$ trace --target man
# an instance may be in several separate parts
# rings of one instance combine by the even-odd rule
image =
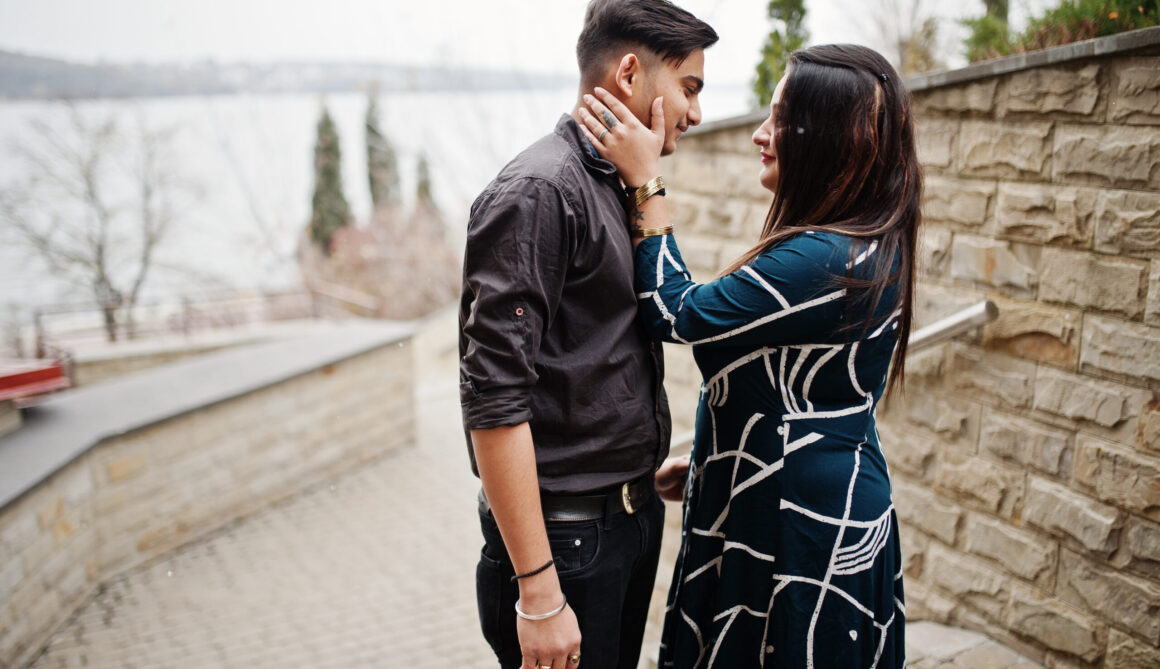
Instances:
[[[469,220],[460,313],[461,400],[473,470],[481,478],[480,514],[485,543],[477,570],[477,591],[482,631],[505,668],[575,669],[581,662],[596,669],[636,669],[655,576],[664,509],[656,491],[679,500],[684,470],[679,462],[666,462],[670,429],[661,353],[637,324],[631,246],[625,219],[624,186],[610,163],[600,159],[577,125],[577,108],[561,118],[554,131],[514,158],[474,202]],[[666,0],[592,0],[577,45],[582,94],[600,86],[612,92],[647,125],[653,99],[664,96],[665,153],[672,152],[681,133],[701,120],[698,95],[703,85],[704,50],[718,40],[712,28]]]

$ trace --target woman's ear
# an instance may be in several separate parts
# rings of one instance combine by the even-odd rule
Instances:
[[[639,78],[641,67],[640,59],[633,53],[628,53],[623,56],[618,65],[615,75],[615,86],[620,93],[619,97],[626,100],[631,98],[634,88],[634,84],[639,82]]]

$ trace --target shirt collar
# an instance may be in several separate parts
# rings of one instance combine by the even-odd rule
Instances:
[[[571,145],[585,166],[588,170],[602,175],[615,177],[617,173],[614,165],[610,162],[601,158],[592,144],[583,134],[574,118],[568,114],[564,114],[559,120],[555,129],[556,134],[560,136]]]

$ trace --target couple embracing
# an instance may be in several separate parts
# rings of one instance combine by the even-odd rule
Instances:
[[[658,157],[672,153],[682,132],[699,123],[705,51],[718,40],[713,28],[666,0],[591,0],[577,47],[582,86],[576,106],[550,133],[517,156],[480,195],[470,210],[460,314],[460,395],[472,466],[482,482],[478,506],[484,542],[476,572],[480,625],[503,667],[526,669],[636,669],[657,568],[665,501],[684,501],[682,540],[668,596],[659,665],[663,668],[903,667],[904,610],[898,528],[873,412],[889,385],[901,381],[911,312],[921,182],[908,94],[893,67],[873,50],[849,45],[817,46],[794,53],[772,99],[769,116],[753,133],[755,174],[773,201],[752,247],[707,284],[690,280],[667,207]],[[703,378],[691,457],[669,458],[670,420],[663,382],[662,342],[690,345]]]

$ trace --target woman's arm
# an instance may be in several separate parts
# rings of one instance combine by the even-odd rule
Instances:
[[[846,292],[833,279],[846,273],[847,239],[836,235],[802,234],[778,245],[738,271],[704,285],[692,282],[673,235],[634,237],[636,276],[641,318],[653,337],[676,343],[708,345],[791,345],[831,341],[843,324]],[[637,186],[659,174],[659,155],[664,133],[662,100],[654,101],[651,128],[646,127],[613,96],[600,88],[583,98],[590,109],[579,108],[583,130],[601,156],[613,163],[628,186]],[[629,212],[629,229],[664,229],[671,225],[664,197],[653,197]],[[608,113],[617,117],[609,128]]]
[[[803,234],[785,241],[735,272],[704,284],[695,283],[690,277],[674,238],[668,235],[644,240],[635,251],[635,283],[642,322],[653,336],[684,344],[735,346],[773,346],[838,342],[837,332],[843,325],[846,291],[835,283],[834,276],[844,271],[845,247],[838,236]]]

